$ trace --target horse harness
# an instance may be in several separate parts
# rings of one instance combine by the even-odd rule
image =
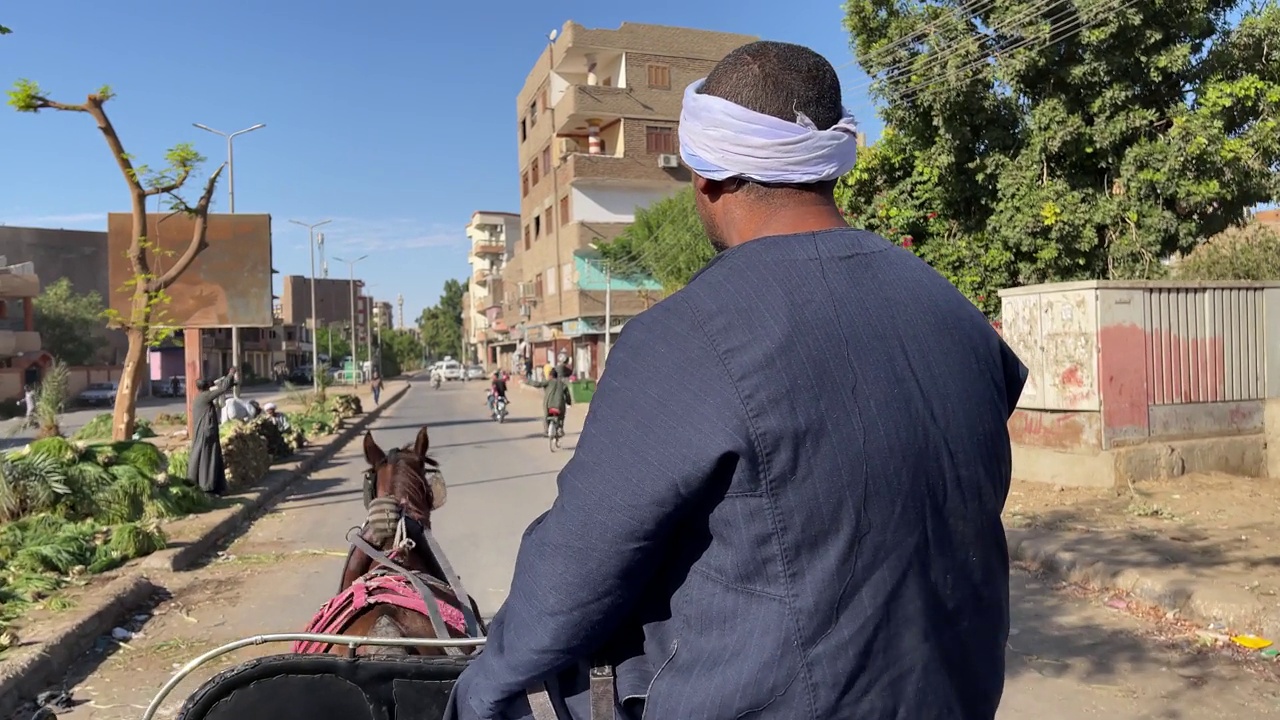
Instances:
[[[455,595],[465,624],[466,634],[470,637],[484,637],[484,632],[472,609],[466,592],[431,530],[401,514],[397,522],[393,549],[389,555],[374,547],[361,536],[362,527],[349,529],[346,540],[382,567],[371,571],[361,579],[392,573],[398,574],[411,584],[421,597],[436,636],[442,638],[450,637],[449,626],[440,609],[433,587],[442,590],[447,589],[443,583],[427,574],[410,570],[397,563],[393,557],[402,551],[411,552],[422,539],[429,554],[440,569],[449,590]],[[611,665],[596,662],[589,673],[590,720],[612,720],[616,717],[615,704],[614,671]],[[527,691],[527,697],[534,720],[557,720],[558,716],[544,683],[540,683]],[[376,497],[376,467],[365,471],[364,506],[370,510],[381,498]],[[445,654],[457,656],[466,654],[459,647],[446,647]]]

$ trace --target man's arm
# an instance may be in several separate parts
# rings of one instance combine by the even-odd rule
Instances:
[[[611,355],[575,453],[558,478],[558,495],[550,510],[527,529],[519,551],[509,597],[491,625],[487,646],[466,671],[465,699],[480,717],[490,718],[531,685],[597,650],[627,613],[632,599],[653,575],[665,552],[664,545],[685,510],[707,493],[722,490],[738,459],[752,453],[745,413],[723,365],[684,299],[676,295],[630,322]]]

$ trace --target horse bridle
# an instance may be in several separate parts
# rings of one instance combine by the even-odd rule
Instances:
[[[424,545],[434,560],[450,590],[454,593],[465,622],[467,634],[472,637],[484,637],[484,629],[469,602],[470,595],[466,591],[435,537],[426,526],[410,518],[402,516],[400,522],[402,528],[407,528],[406,535],[415,546]],[[448,628],[435,602],[435,595],[416,573],[404,567],[378,548],[374,547],[362,537],[363,527],[353,528],[347,533],[347,540],[352,546],[351,553],[358,549],[377,564],[401,574],[415,589],[422,598],[434,629],[440,637],[448,637]],[[365,508],[369,508],[376,494],[376,476],[381,467],[393,463],[400,452],[408,452],[408,448],[394,449],[379,462],[365,471]],[[430,496],[431,490],[428,481],[420,475],[420,479]],[[461,654],[460,648],[446,648],[447,654]]]

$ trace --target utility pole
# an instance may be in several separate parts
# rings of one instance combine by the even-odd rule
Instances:
[[[356,316],[356,299],[354,269],[355,265],[370,256],[367,254],[353,260],[346,260],[337,257],[333,259],[349,264],[351,307],[351,319],[352,325],[351,336],[352,374],[352,383],[356,385],[356,375],[358,371],[357,351]],[[366,331],[368,334],[368,318],[366,318]]]
[[[365,296],[366,314],[366,350],[368,361],[370,365],[370,380],[371,382],[374,367],[373,356],[373,347],[372,338],[374,325],[373,320],[373,296]]]
[[[230,215],[235,213],[233,140],[237,136],[263,128],[265,124],[257,124],[245,129],[230,133],[225,133],[199,123],[192,123],[195,127],[226,138],[227,150],[229,209]],[[242,363],[242,359],[238,327],[232,325],[231,329],[232,349],[232,366],[238,368]],[[233,387],[233,397],[240,398],[240,385],[238,381]]]
[[[316,301],[315,252],[316,242],[314,229],[332,221],[326,220],[310,225],[297,220],[290,220],[289,222],[309,229],[309,248],[311,259],[310,276],[311,328],[313,391],[317,396],[320,392],[318,340],[317,333],[318,329]],[[323,242],[323,235],[321,234],[321,242]]]

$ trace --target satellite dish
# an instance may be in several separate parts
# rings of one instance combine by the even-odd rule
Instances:
[[[548,35],[548,39],[552,42],[554,42],[558,36],[558,30],[553,28]]]

